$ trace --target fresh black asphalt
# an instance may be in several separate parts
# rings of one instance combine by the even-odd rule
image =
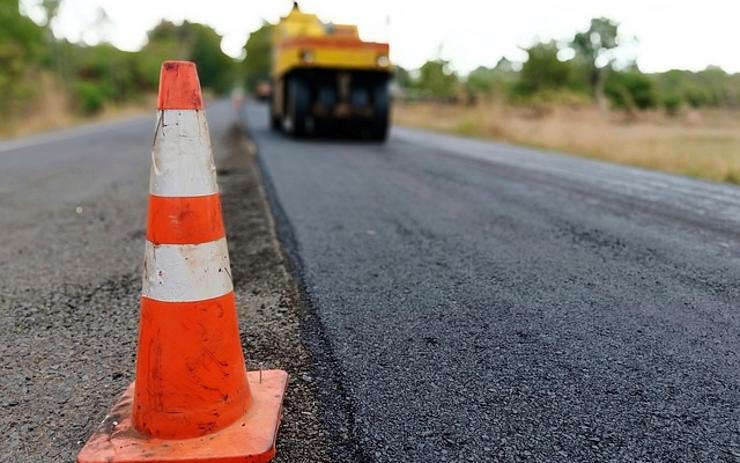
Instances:
[[[329,140],[295,141],[268,131],[266,108],[252,103],[246,110],[246,122],[257,146],[283,245],[291,258],[312,322],[305,335],[316,356],[325,422],[334,435],[350,435],[355,445],[334,450],[337,461],[616,461],[740,461],[740,189],[518,147],[395,128],[387,145]]]

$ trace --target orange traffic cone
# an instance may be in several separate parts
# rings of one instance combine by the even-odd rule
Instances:
[[[284,392],[287,384],[287,373],[279,370],[246,373],[239,335],[226,241],[207,124],[202,109],[201,91],[194,63],[169,60],[162,65],[158,102],[159,116],[153,149],[136,378],[78,455],[78,463],[109,462],[265,462],[273,458]]]

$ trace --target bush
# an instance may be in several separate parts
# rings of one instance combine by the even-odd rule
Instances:
[[[21,15],[17,0],[0,0],[0,105],[4,110],[0,116],[0,120],[5,119],[14,110],[20,110],[34,98],[36,85],[33,78],[38,69],[36,61],[43,45],[43,30],[29,19]]]
[[[584,107],[589,105],[593,101],[591,96],[583,92],[566,89],[558,90],[544,90],[528,96],[523,102],[534,105],[541,105],[568,106],[574,108]]]
[[[607,78],[605,84],[604,91],[614,107],[625,109],[639,109],[643,110],[656,107],[658,102],[658,96],[655,84],[649,77],[636,71],[629,71],[627,72],[611,72]]]
[[[245,58],[242,62],[241,66],[245,85],[248,90],[254,91],[261,82],[270,80],[270,69],[272,45],[272,37],[273,25],[265,21],[261,27],[250,34],[243,48],[245,53]]]
[[[575,88],[574,79],[576,69],[572,61],[561,61],[558,57],[559,47],[553,42],[539,43],[526,50],[529,59],[523,63],[515,89],[520,95],[533,95],[539,93],[571,88]]]
[[[683,104],[682,98],[680,96],[673,94],[669,94],[664,96],[662,100],[662,104],[668,115],[676,115],[678,111]]]
[[[457,74],[451,70],[448,61],[440,59],[426,61],[419,70],[419,77],[415,85],[424,96],[440,101],[445,101],[450,102],[454,101],[458,93],[459,87],[459,82]]]
[[[86,81],[76,81],[74,87],[78,107],[80,111],[86,115],[91,115],[99,112],[103,108],[105,100],[104,90],[101,86],[95,83]]]
[[[514,84],[517,78],[516,72],[512,70],[510,62],[503,57],[494,69],[481,66],[472,71],[465,80],[464,84],[464,88],[468,96],[471,100],[475,100],[482,96],[489,98],[496,96],[500,97],[509,95]]]

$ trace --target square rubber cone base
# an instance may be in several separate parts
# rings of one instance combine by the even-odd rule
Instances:
[[[156,439],[140,434],[132,427],[131,416],[134,384],[129,387],[80,452],[77,459],[77,463],[139,463],[172,462],[205,463],[268,462],[275,456],[275,443],[281,414],[282,402],[287,385],[287,373],[280,370],[266,370],[261,372],[249,372],[248,377],[252,398],[252,405],[244,416],[231,425],[217,432],[196,438],[177,440]]]

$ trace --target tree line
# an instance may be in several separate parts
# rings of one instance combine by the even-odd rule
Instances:
[[[700,72],[675,70],[659,73],[642,73],[629,53],[628,46],[636,40],[621,36],[618,23],[606,18],[593,18],[587,29],[578,32],[568,41],[550,41],[538,42],[524,49],[528,58],[519,64],[502,57],[494,67],[480,66],[464,77],[453,71],[449,61],[439,58],[427,61],[418,69],[410,70],[395,66],[395,81],[403,98],[414,100],[429,100],[473,103],[485,100],[505,101],[517,104],[529,104],[543,102],[573,104],[596,104],[632,111],[661,108],[672,114],[684,107],[713,107],[740,108],[740,74],[728,74],[719,67],[711,66]],[[246,56],[244,70],[247,87],[252,89],[259,81],[269,80],[270,40],[271,24],[265,22],[262,27],[250,35],[245,46]]]
[[[0,122],[13,117],[22,117],[44,102],[41,81],[52,80],[57,90],[66,93],[72,110],[82,114],[94,114],[106,106],[131,102],[157,91],[160,63],[167,59],[183,59],[196,61],[203,87],[215,94],[224,94],[237,84],[252,89],[269,78],[272,24],[266,22],[248,37],[244,47],[245,57],[242,61],[231,58],[221,50],[222,37],[208,25],[185,21],[180,25],[164,20],[148,32],[146,44],[137,52],[122,51],[110,44],[87,45],[56,38],[51,31],[51,23],[59,8],[61,0],[42,0],[47,19],[40,25],[22,14],[18,0],[0,0]],[[578,32],[568,41],[544,41],[524,48],[528,58],[519,64],[503,58],[493,67],[482,66],[463,76],[452,70],[449,62],[441,58],[429,60],[418,69],[409,70],[395,66],[395,80],[403,98],[472,103],[489,100],[505,101],[517,104],[530,104],[540,102],[587,104],[591,103],[634,111],[662,107],[671,114],[683,107],[740,107],[740,74],[729,74],[715,66],[699,72],[675,70],[651,74],[640,72],[633,59],[625,58],[625,43],[630,41],[621,36],[618,23],[605,18],[592,19],[588,29]]]
[[[662,108],[672,115],[683,107],[715,107],[740,108],[740,74],[728,74],[719,67],[711,66],[700,72],[676,70],[658,73],[642,73],[633,59],[626,55],[625,45],[631,41],[620,35],[618,23],[606,18],[591,19],[589,28],[574,35],[571,40],[563,42],[549,41],[539,42],[523,49],[528,57],[521,63],[514,63],[502,57],[494,67],[479,67],[463,77],[452,70],[448,61],[440,58],[428,61],[415,71],[396,67],[396,79],[403,95],[409,99],[427,99],[473,103],[488,99],[518,103],[544,102],[586,104],[595,102],[604,107],[608,106],[633,111]]]
[[[17,0],[0,0],[0,106],[0,120],[22,117],[44,102],[42,81],[51,79],[55,91],[66,92],[72,110],[82,114],[94,114],[106,105],[128,103],[140,99],[157,91],[160,63],[167,59],[180,59],[196,61],[202,86],[213,93],[222,94],[230,90],[239,76],[240,62],[226,55],[221,49],[222,37],[212,28],[206,25],[186,21],[178,25],[163,20],[147,34],[147,42],[140,51],[133,52],[123,51],[108,43],[87,45],[56,38],[51,31],[50,23],[61,5],[59,0],[45,0],[41,3],[46,12],[46,22],[38,24],[22,14]]]

